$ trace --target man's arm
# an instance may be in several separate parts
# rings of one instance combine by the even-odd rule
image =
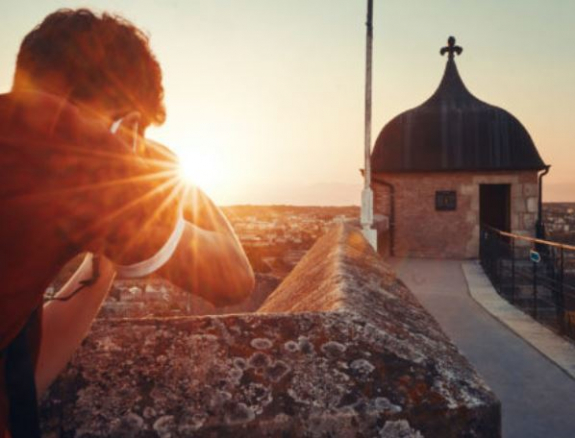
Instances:
[[[92,285],[86,287],[67,301],[51,301],[44,305],[43,312],[40,348],[35,375],[38,395],[42,394],[64,368],[77,348],[85,337],[111,286],[115,273],[112,263],[101,256],[99,270],[100,274],[98,280]],[[92,255],[90,254],[84,260],[80,266],[65,285],[61,288],[56,297],[65,297],[69,295],[80,286],[80,281],[90,278],[92,274]]]
[[[184,201],[184,217],[187,222],[182,236],[173,256],[157,273],[187,291],[200,296],[217,306],[222,306],[239,303],[249,296],[253,289],[255,283],[253,271],[240,243],[226,218],[217,206],[201,191],[201,190],[193,188],[187,191]]]
[[[123,201],[117,206],[120,210],[138,200],[136,209],[132,209],[132,213],[117,216],[106,241],[107,248],[103,251],[110,259],[122,267],[119,272],[131,275],[148,262],[152,263],[163,250],[178,226],[173,219],[179,216],[178,209],[183,205],[185,222],[182,234],[170,259],[156,271],[162,277],[191,293],[198,295],[219,306],[237,303],[245,299],[253,290],[254,276],[248,260],[231,227],[222,213],[208,197],[199,189],[185,186],[179,178],[177,157],[165,146],[147,139],[140,139],[139,144],[144,145],[136,160],[132,154],[119,162],[118,173],[126,172],[130,177],[123,176],[119,180],[132,181],[133,194],[127,184],[118,184],[116,198]],[[115,137],[121,146],[129,143],[122,135],[135,129],[121,126]],[[122,233],[113,232],[123,229]]]

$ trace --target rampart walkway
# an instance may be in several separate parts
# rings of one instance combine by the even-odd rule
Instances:
[[[448,335],[473,364],[502,402],[503,436],[507,438],[575,438],[575,381],[527,343],[494,318],[472,299],[459,261],[424,260],[414,259],[401,260],[392,258],[391,264],[395,266],[400,277],[428,310],[438,321]]]

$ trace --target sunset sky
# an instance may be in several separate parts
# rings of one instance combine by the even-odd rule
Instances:
[[[359,204],[362,160],[366,1],[362,0],[180,0],[21,1],[1,0],[2,21],[0,53],[0,92],[7,92],[11,85],[14,63],[20,41],[44,16],[58,8],[83,6],[120,13],[150,34],[152,47],[163,68],[168,118],[164,126],[150,130],[148,136],[170,146],[196,169],[201,183],[219,204],[283,203],[316,205]],[[456,60],[462,77],[471,92],[481,99],[510,111],[528,128],[544,160],[553,166],[545,181],[544,201],[575,201],[575,2],[571,0],[375,0],[374,83],[374,140],[381,128],[395,115],[423,102],[437,87],[446,61],[437,54],[449,35],[454,35],[465,52]]]

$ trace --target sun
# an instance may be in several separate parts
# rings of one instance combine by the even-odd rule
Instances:
[[[229,195],[237,185],[239,177],[238,168],[231,160],[229,152],[229,145],[233,144],[233,140],[229,135],[228,131],[221,130],[221,126],[212,124],[208,121],[197,122],[193,129],[180,126],[173,126],[162,131],[151,132],[164,144],[178,157],[178,176],[181,181],[199,187],[216,202],[229,199]]]
[[[221,185],[224,177],[221,163],[216,154],[203,150],[179,150],[177,153],[179,160],[178,174],[186,182],[197,186],[209,192],[217,190],[219,185]]]

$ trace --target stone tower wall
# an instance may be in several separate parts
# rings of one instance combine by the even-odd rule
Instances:
[[[395,190],[394,248],[396,256],[404,256],[434,258],[477,258],[479,254],[479,190],[480,184],[511,184],[511,232],[522,235],[534,236],[537,216],[538,198],[537,171],[522,171],[520,172],[492,172],[486,173],[468,172],[414,173],[375,174],[373,185],[375,214],[390,216],[390,188],[376,181],[381,179],[393,185]],[[455,211],[435,211],[435,191],[451,191],[457,192],[457,206]],[[390,243],[389,231],[380,231],[380,248],[387,255]]]

